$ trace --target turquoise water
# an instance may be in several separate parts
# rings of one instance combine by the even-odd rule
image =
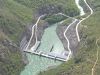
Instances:
[[[35,55],[27,53],[28,54],[26,54],[29,61],[29,65],[28,63],[25,68],[21,73],[20,75],[37,75],[40,71],[44,71],[48,69],[61,64],[63,62],[57,61],[52,60],[54,59],[50,59],[48,58],[42,57]],[[58,24],[55,24],[51,26],[46,29],[45,30],[45,31],[42,38],[40,47],[37,49],[45,52],[49,52],[53,45],[54,45],[54,47],[53,51],[56,52],[56,53],[61,51],[64,50],[63,44],[62,43],[59,39],[59,38],[56,33],[56,29]]]
[[[42,38],[40,48],[39,46],[38,50],[42,50],[44,52],[50,52],[50,50],[52,47],[53,46],[54,46],[53,51],[59,52],[60,54],[60,51],[64,50],[64,49],[63,45],[58,36],[56,32],[56,29],[58,24],[55,24],[51,26],[46,29]]]

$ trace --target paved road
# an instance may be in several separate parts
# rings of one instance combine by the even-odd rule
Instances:
[[[95,69],[99,59],[99,47],[98,42],[100,39],[97,39],[96,42],[97,47],[96,60],[92,68],[92,72],[91,75],[94,75]]]
[[[70,24],[65,31],[65,30],[64,35],[65,38],[65,37],[68,43],[68,50],[69,50],[69,54],[67,59],[69,59],[70,56],[71,56],[73,50],[73,52],[76,46],[78,45],[78,42],[80,42],[80,37],[79,38],[78,27],[82,21],[82,22],[87,19],[93,14],[93,11],[92,8],[88,5],[88,3],[86,2],[86,0],[84,0],[85,3],[86,5],[89,8],[91,13],[86,18],[84,18],[81,20],[80,21],[77,20],[76,19],[74,20],[75,21]],[[81,12],[81,8],[79,8]],[[76,37],[77,37],[77,40],[76,40]],[[80,15],[81,16],[81,14]],[[75,24],[75,23],[77,23]],[[79,6],[78,6],[79,7]],[[81,7],[81,6],[80,6]],[[83,15],[82,16],[83,16]],[[78,40],[78,41],[77,41]]]
[[[87,16],[88,17],[81,19],[83,20],[78,21],[80,20],[74,19],[74,20],[66,29],[63,34],[64,34],[64,36],[66,40],[68,43],[67,45],[69,53],[68,56],[67,61],[69,59],[72,54],[72,49],[73,51],[78,44],[79,41],[80,43],[80,39],[78,31],[78,27],[82,21],[86,20],[88,18],[93,14],[93,10],[91,8],[87,3],[86,0],[84,0],[85,3],[90,10],[91,12],[91,14]],[[40,19],[46,15],[41,15],[38,19],[36,23],[35,24],[34,26],[33,24],[32,30],[32,34],[28,43],[26,49],[27,50],[32,40],[34,33],[34,28],[35,30],[35,38],[36,40],[35,45],[37,42],[37,35],[36,30],[37,32],[37,26]],[[59,14],[70,18],[70,17],[62,13],[57,13]],[[81,9],[80,8],[80,10],[81,10]]]
[[[75,18],[74,23],[71,24],[67,30],[66,35],[69,41],[70,46],[69,44],[69,46],[72,52],[75,53],[76,49],[77,45],[78,47],[78,42],[76,32],[76,28],[75,30],[77,23],[80,21],[76,19]]]
[[[73,28],[73,24],[74,26],[77,21],[77,19],[74,19],[74,20],[66,29],[64,33],[64,37],[65,37],[68,43],[67,45],[69,53],[67,59],[68,61],[69,59],[70,58],[72,54],[72,50],[70,48],[70,44],[71,40],[68,39],[73,37],[68,37],[68,36],[72,35],[67,33],[71,32],[72,33],[69,29],[72,29]],[[75,29],[75,28],[74,27],[74,29]],[[68,35],[67,36],[67,34],[68,34]]]
[[[92,9],[88,4],[86,1],[87,0],[84,0],[84,1],[86,5],[90,10],[90,14],[85,18],[84,18],[81,20],[80,21],[77,25],[76,28],[76,35],[77,33],[78,42],[80,42],[80,36],[79,38],[78,28],[81,22],[82,22],[87,19],[93,14],[93,10]]]
[[[38,23],[42,17],[46,16],[45,15],[41,15],[38,19],[36,23],[33,25],[32,30],[32,34],[28,43],[26,49],[27,50],[32,40],[34,34],[34,30],[38,30],[37,29],[37,27]],[[36,31],[35,32],[35,38],[36,40],[35,45],[37,42],[37,38]],[[36,28],[35,29],[35,27],[36,27]]]

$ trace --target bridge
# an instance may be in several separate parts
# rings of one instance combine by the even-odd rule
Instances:
[[[67,61],[67,57],[68,55],[67,50],[65,53],[67,54],[63,55],[54,53],[51,52],[47,53],[40,51],[36,51],[36,52],[31,50],[27,50],[25,51],[24,49],[25,52],[30,53],[44,57],[49,58],[56,60],[63,61]]]
[[[67,57],[69,53],[70,52],[66,51],[65,50],[58,54],[59,53],[55,53],[52,51],[51,50],[53,47],[49,50],[51,51],[47,53],[42,51],[43,50],[37,50],[38,46],[39,48],[40,42],[39,40],[37,43],[37,44],[30,49],[29,49],[23,51],[25,52],[37,55],[44,57],[49,58],[56,60],[63,61],[67,61]]]

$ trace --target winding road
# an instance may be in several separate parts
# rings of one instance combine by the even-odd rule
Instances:
[[[61,15],[62,15],[73,19],[72,23],[71,23],[68,26],[66,25],[66,27],[63,27],[67,29],[64,29],[63,34],[62,34],[64,38],[66,39],[67,42],[67,44],[64,45],[68,45],[66,46],[68,49],[69,52],[68,52],[68,55],[66,59],[67,62],[71,57],[73,53],[72,52],[73,49],[71,47],[73,47],[73,41],[74,41],[74,45],[77,45],[78,42],[80,42],[80,37],[79,38],[78,27],[80,25],[80,23],[87,19],[88,18],[93,14],[93,11],[90,6],[87,4],[86,0],[83,1],[85,2],[86,5],[90,9],[91,13],[86,18],[83,18],[82,20],[79,20],[74,18],[66,15],[62,13],[57,13]],[[27,44],[26,44],[26,47],[24,51],[30,50],[31,51],[29,48],[29,47],[33,38],[35,39],[35,44],[33,46],[35,46],[37,43],[38,42],[38,39],[37,39],[37,26],[41,18],[44,17],[45,15],[42,15],[37,20],[35,24],[32,26],[32,30],[31,31],[32,31],[31,36],[29,40],[28,43],[26,42]],[[25,71],[22,73],[22,75],[28,74],[26,73],[28,71],[30,70],[30,72],[28,72],[30,75],[34,75],[30,73],[33,72],[32,68],[31,69],[29,69],[30,67],[34,66],[32,64],[38,64],[38,65],[34,65],[35,67],[34,67],[34,71],[37,68],[37,71],[41,71],[41,70],[39,70],[40,69],[40,66],[41,64],[40,64],[41,62],[40,58],[38,62],[35,62],[38,58],[35,58],[36,60],[33,61],[31,61],[32,63],[31,63],[31,66],[28,65],[26,68],[27,68],[26,70],[26,72]],[[42,64],[44,63],[44,65],[42,65],[42,69],[44,69],[45,66],[44,65],[48,65],[48,63],[51,64],[50,60],[48,59],[48,62],[46,61],[46,64],[44,59],[42,60]],[[93,65],[93,68],[92,68],[92,75],[94,74],[94,70],[98,60],[98,52],[97,52],[97,58],[95,64]],[[83,11],[82,7],[79,5],[79,3],[78,4],[79,6],[77,6],[79,9],[81,9],[80,11]],[[80,13],[80,16],[82,16],[85,15],[85,13]],[[54,66],[55,62],[53,63]],[[34,59],[34,58],[31,58],[31,59]],[[39,54],[41,54],[41,52]],[[27,68],[28,66],[29,68]],[[79,1],[79,0],[76,1]],[[61,22],[62,23],[63,21]],[[32,62],[35,62],[35,63]],[[74,37],[73,37],[74,36]],[[34,37],[35,37],[35,38]],[[75,38],[75,39],[74,38]],[[64,41],[65,41],[65,40]],[[23,41],[22,41],[23,42]],[[76,42],[75,42],[76,41]],[[97,45],[98,46],[98,45]],[[55,58],[55,57],[54,57]],[[39,62],[39,63],[38,63]],[[40,64],[40,65],[39,65]],[[39,67],[38,67],[39,66]],[[28,69],[28,70],[27,70]],[[35,72],[34,73],[35,73]]]
[[[84,1],[86,5],[89,9],[91,13],[85,18],[84,18],[77,23],[76,28],[76,33],[78,41],[79,43],[80,41],[80,39],[78,31],[78,27],[80,24],[82,22],[88,18],[93,14],[93,10],[92,9],[88,4],[86,1],[87,0],[84,0]],[[70,48],[70,42],[67,36],[66,37],[66,33],[68,30],[77,20],[75,19],[66,29],[64,33],[64,37],[65,37],[68,43],[67,47],[68,46],[69,53],[67,59],[68,61],[69,58],[69,56],[70,58],[72,54],[72,50]],[[82,12],[84,11],[83,10],[81,6],[80,7],[78,1],[80,0],[77,0],[75,1],[77,6],[80,10],[80,12],[83,11]],[[80,16],[86,15],[84,14],[86,13],[81,13],[80,14]],[[70,33],[70,35],[71,35],[71,34]]]
[[[69,54],[68,55],[67,60],[69,60],[69,58],[70,58],[72,54],[72,50],[70,48],[70,41],[66,35],[67,31],[68,33],[68,29],[70,29],[70,28],[74,23],[78,21],[77,19],[73,18],[74,20],[66,29],[63,34],[64,34],[64,36],[66,40],[68,43],[67,47],[68,47]],[[25,50],[28,50],[28,48],[32,40],[34,33],[34,29],[35,31],[35,37],[36,41],[34,47],[37,43],[37,34],[36,36],[37,32],[36,34],[37,28],[38,22],[39,22],[41,18],[45,16],[46,15],[41,15],[38,19],[36,23],[35,24],[34,26],[33,24],[32,30],[32,34],[29,41]],[[78,27],[80,24],[82,22],[88,18],[93,14],[93,10],[92,9],[88,4],[86,1],[87,0],[84,0],[84,1],[86,5],[89,9],[91,12],[86,18],[84,18],[78,22],[75,29],[76,29],[76,33],[78,41],[79,43],[80,41],[80,39],[78,31]],[[78,7],[80,10],[80,12],[83,11],[82,7],[80,6],[79,5],[76,1],[77,8]],[[57,13],[59,14],[70,18],[70,17],[62,13]],[[85,13],[80,13],[80,17],[81,16],[85,15]],[[78,1],[80,0],[75,0]],[[72,17],[71,16],[71,18],[72,18]],[[35,29],[35,27],[36,27],[36,28]]]
[[[42,17],[46,16],[45,15],[41,15],[38,19],[36,23],[33,25],[32,30],[32,34],[28,43],[26,49],[27,50],[30,44],[34,34],[34,28],[36,25],[36,29],[37,31],[37,27],[38,23]],[[37,43],[37,39],[36,30],[35,33],[35,38],[36,40],[35,45]]]
[[[77,20],[78,19],[74,19],[74,20],[66,29],[64,33],[64,36],[68,43],[67,47],[68,46],[69,53],[67,59],[68,61],[72,53],[70,47],[69,39],[67,38],[66,33],[70,26],[74,24]]]
[[[79,43],[80,41],[80,36],[79,38],[78,28],[81,22],[82,22],[87,19],[93,14],[93,10],[92,9],[88,4],[86,0],[84,0],[84,1],[86,5],[89,9],[90,11],[90,15],[89,15],[85,18],[84,18],[81,20],[80,21],[77,25],[76,28],[76,32],[78,40]]]
[[[99,55],[99,49],[98,51],[99,47],[98,42],[100,39],[97,39],[96,42],[97,48],[96,59],[96,60],[92,68],[92,72],[91,75],[94,75],[95,68],[97,64],[99,57],[98,59]]]

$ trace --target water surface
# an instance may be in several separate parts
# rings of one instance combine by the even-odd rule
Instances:
[[[80,11],[80,16],[81,16],[85,15],[85,13],[83,9],[80,5],[79,2],[81,0],[75,0],[75,2]]]
[[[63,62],[59,61],[56,61],[52,59],[44,57],[42,57],[28,53],[26,54],[29,61],[29,65],[28,63],[25,68],[21,73],[21,75],[37,75],[40,71],[44,71],[53,67],[61,64]],[[55,24],[51,26],[46,29],[45,30],[45,31],[43,35],[41,40],[41,44],[39,48],[37,49],[40,50],[41,50],[45,52],[50,52],[50,50],[52,47],[53,45],[54,47],[53,52],[60,53],[60,51],[63,51],[64,49],[63,45],[56,33],[56,31],[57,25],[60,25],[58,24]]]

